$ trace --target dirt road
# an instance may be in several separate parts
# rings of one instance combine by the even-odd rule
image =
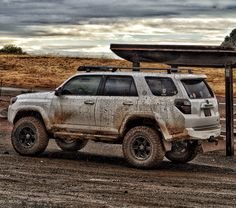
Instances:
[[[59,150],[52,139],[47,150],[42,156],[33,158],[20,156],[15,153],[10,143],[10,132],[11,128],[5,120],[0,120],[0,207],[35,207],[39,208],[44,207],[225,207],[236,207],[236,157],[232,158],[226,158],[223,152],[211,154],[199,155],[195,160],[188,164],[182,165],[176,165],[165,160],[159,169],[152,170],[141,170],[130,168],[124,160],[122,156],[121,147],[118,145],[109,145],[90,143],[81,153],[66,153]]]

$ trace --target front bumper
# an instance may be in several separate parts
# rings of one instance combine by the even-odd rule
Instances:
[[[9,105],[8,108],[8,112],[7,117],[9,122],[12,123],[13,123],[15,115],[16,115],[16,110],[12,108],[12,105]]]

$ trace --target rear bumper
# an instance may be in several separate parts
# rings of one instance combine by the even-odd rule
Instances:
[[[221,126],[219,125],[215,126],[213,126],[206,128],[208,127],[200,128],[186,128],[187,134],[189,135],[190,139],[203,140],[205,140],[211,138],[216,138],[220,136],[221,132]]]
[[[170,141],[187,140],[206,140],[210,139],[217,138],[221,135],[221,126],[219,125],[215,125],[213,126],[207,126],[209,127],[204,126],[203,128],[197,127],[199,128],[185,128],[184,131],[176,134],[168,134],[170,133],[164,134],[167,132],[163,131],[163,135],[166,141]]]

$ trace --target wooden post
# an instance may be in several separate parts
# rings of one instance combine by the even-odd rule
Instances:
[[[133,62],[133,71],[140,71],[140,68],[139,70],[140,66],[140,62]]]
[[[233,70],[231,65],[226,65],[225,70],[225,101],[226,105],[225,109],[226,113],[226,156],[233,156],[234,154],[234,121],[233,102]]]

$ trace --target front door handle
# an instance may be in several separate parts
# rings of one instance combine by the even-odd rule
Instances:
[[[133,105],[133,102],[129,101],[125,101],[127,102],[123,102],[123,105],[128,105],[129,106]]]
[[[84,100],[84,103],[90,105],[94,105],[94,101],[90,100],[86,100],[85,102]]]

